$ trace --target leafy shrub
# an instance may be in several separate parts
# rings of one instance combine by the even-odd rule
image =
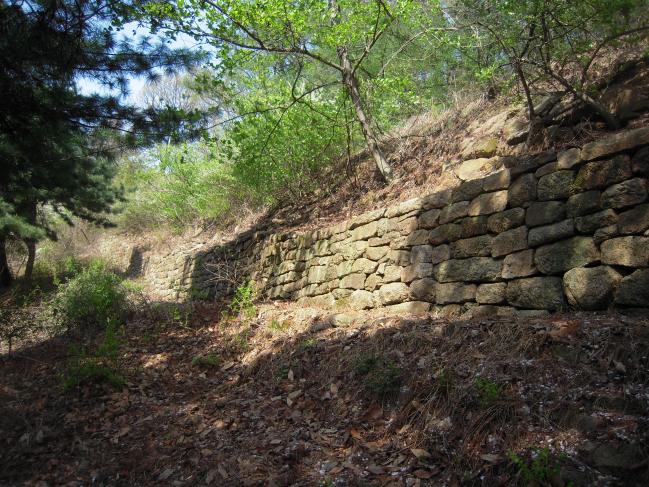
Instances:
[[[501,390],[500,386],[491,380],[479,378],[475,380],[475,384],[479,394],[480,402],[483,406],[489,406],[499,398],[501,394]]]
[[[237,288],[229,306],[229,309],[233,315],[243,314],[244,318],[253,318],[256,314],[257,310],[253,302],[255,294],[254,286],[248,281]]]
[[[195,356],[192,360],[192,365],[194,366],[207,368],[216,367],[220,364],[220,358],[217,354],[213,353],[207,353],[209,354]]]
[[[127,290],[124,286],[120,277],[110,271],[103,262],[95,261],[69,281],[60,285],[54,301],[54,305],[64,322],[69,327],[78,326],[83,328],[106,324],[110,321],[117,321],[122,317],[127,301]]]
[[[94,354],[89,355],[85,349],[75,351],[72,362],[68,368],[64,383],[65,390],[69,390],[83,384],[94,383],[106,383],[117,389],[125,387],[125,380],[118,371],[119,367],[119,352],[122,342],[116,322],[111,320],[107,324],[103,341]]]
[[[509,458],[516,467],[523,479],[531,485],[544,485],[552,481],[552,478],[558,475],[560,471],[560,464],[552,462],[548,448],[532,448],[530,455],[531,460],[527,461],[522,457],[513,452],[509,452]]]
[[[270,330],[274,333],[278,334],[282,334],[283,333],[290,328],[290,324],[285,322],[281,322],[276,320],[272,320],[270,324],[268,326]]]
[[[356,364],[355,369],[358,375],[364,376],[366,388],[371,392],[380,396],[385,396],[397,393],[403,381],[403,370],[391,360],[385,357],[373,355],[368,355],[359,359]]]
[[[196,222],[229,220],[242,200],[242,185],[233,179],[231,166],[223,154],[221,141],[201,141],[175,145],[164,144],[121,161],[116,183],[125,188],[127,197],[125,202],[115,208],[120,212],[116,222],[127,230],[137,232],[158,227],[168,227],[179,232]]]
[[[117,389],[122,389],[125,385],[125,379],[109,366],[101,363],[93,359],[81,360],[76,364],[69,368],[64,383],[64,390],[70,390],[83,384],[96,383],[106,383]]]

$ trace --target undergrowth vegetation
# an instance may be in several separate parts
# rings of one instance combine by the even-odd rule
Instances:
[[[93,261],[68,281],[60,284],[52,305],[66,326],[74,328],[92,328],[98,326],[104,326],[108,323],[123,320],[126,308],[128,291],[121,278],[107,268],[106,264],[101,261]]]
[[[124,341],[124,326],[128,311],[139,292],[139,286],[126,281],[111,270],[105,261],[95,260],[85,263],[69,258],[59,262],[43,261],[36,266],[33,280],[20,282],[1,297],[3,302],[0,311],[0,345],[6,344],[8,353],[12,354],[12,345],[17,340],[40,339],[67,334],[71,342],[69,363],[62,380],[66,390],[91,382],[104,382],[119,389],[126,383],[120,374],[119,353]]]

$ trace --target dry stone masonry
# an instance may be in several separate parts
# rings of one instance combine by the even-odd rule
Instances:
[[[306,233],[270,234],[249,232],[221,247],[161,257],[148,277],[158,286],[169,285],[168,297],[221,296],[231,292],[236,282],[249,277],[263,297],[273,300],[294,300],[300,305],[339,309],[367,309],[386,306],[399,313],[436,311],[444,315],[502,315],[515,313],[532,314],[537,310],[557,311],[569,307],[591,310],[612,307],[649,307],[649,128],[641,128],[611,135],[580,148],[573,148],[557,154],[549,152],[525,157],[465,161],[457,173],[464,180],[458,187],[408,201],[392,207],[369,212],[337,225]]]

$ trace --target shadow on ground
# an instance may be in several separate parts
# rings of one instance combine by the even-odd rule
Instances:
[[[294,310],[262,307],[255,318],[222,320],[218,305],[155,303],[130,318],[119,362],[128,386],[120,392],[98,383],[63,392],[61,385],[70,353],[70,340],[62,336],[0,358],[0,438],[0,485],[187,485],[391,485],[514,485],[535,482],[556,485],[646,485],[649,479],[647,402],[649,331],[647,319],[603,314],[566,315],[524,322],[508,321],[451,322],[430,317],[414,318],[384,317],[337,327],[328,315],[313,313],[307,321]],[[509,451],[517,452],[518,467],[510,457]],[[195,357],[213,357],[202,362]]]

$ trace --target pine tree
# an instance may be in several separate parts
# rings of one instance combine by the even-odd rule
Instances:
[[[7,285],[11,279],[4,244],[8,238],[24,239],[29,250],[28,271],[33,263],[36,241],[45,236],[55,237],[46,219],[39,218],[40,210],[45,207],[69,220],[73,216],[97,222],[107,222],[103,216],[120,195],[111,182],[115,170],[110,158],[120,149],[146,143],[161,135],[156,132],[157,113],[151,110],[140,110],[123,102],[124,97],[117,95],[85,95],[78,92],[77,83],[81,77],[91,79],[107,88],[125,94],[129,77],[141,75],[154,76],[159,68],[168,71],[186,67],[200,57],[185,50],[171,50],[163,44],[152,45],[148,38],[138,42],[118,39],[120,28],[129,21],[138,1],[84,0],[1,0],[0,7],[0,114],[0,285]]]

